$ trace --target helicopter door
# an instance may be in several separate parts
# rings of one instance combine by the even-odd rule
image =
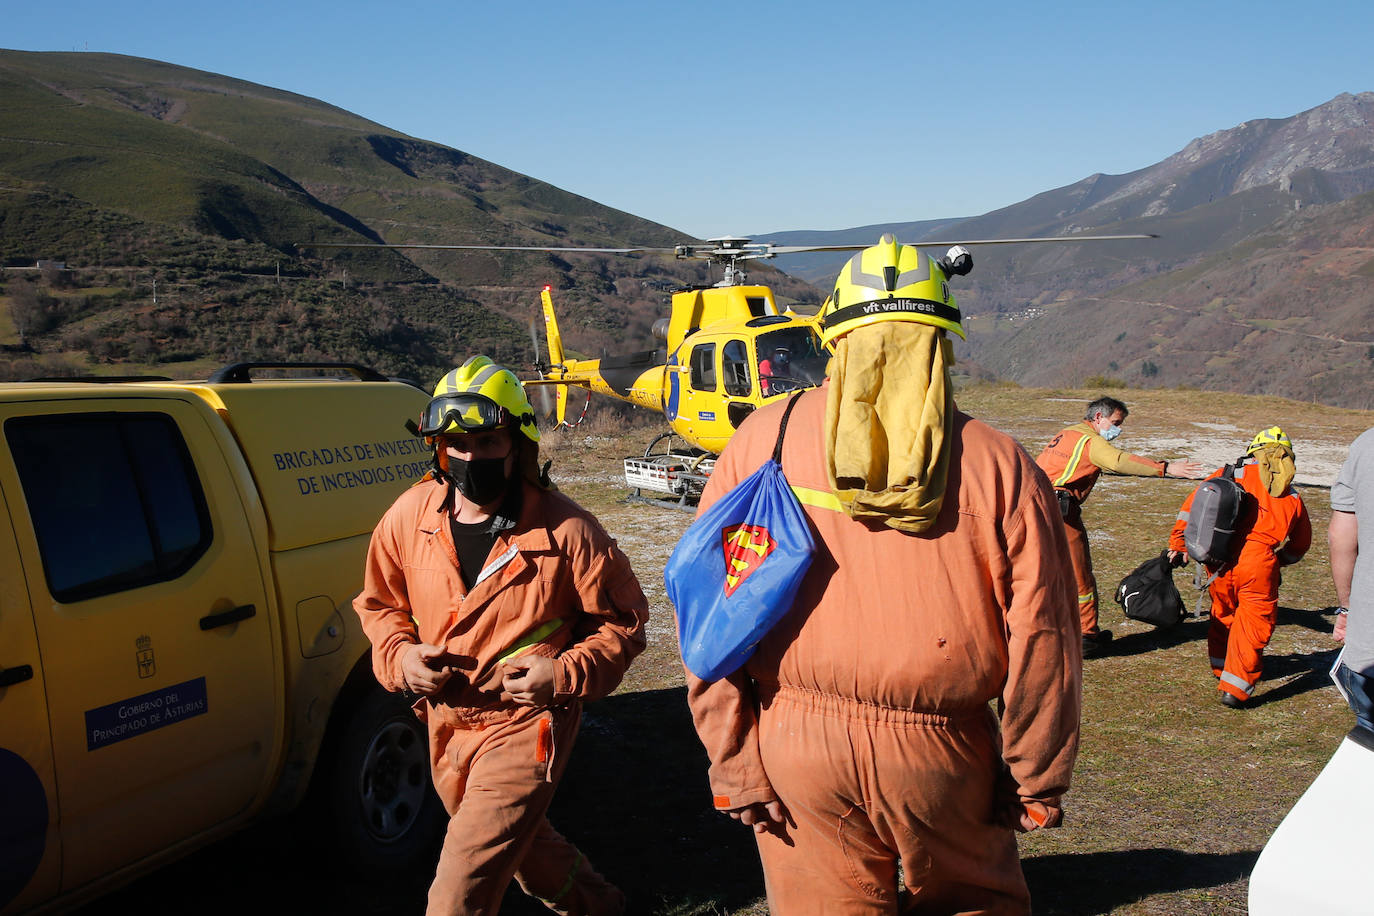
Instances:
[[[722,372],[726,394],[732,397],[748,397],[753,387],[753,374],[750,370],[750,361],[747,347],[744,340],[729,340],[723,348],[722,361]]]
[[[720,398],[717,392],[719,388],[716,366],[717,347],[715,342],[700,343],[692,348],[689,358],[689,370],[688,382],[680,394],[679,416],[689,424],[689,428],[696,428],[702,423],[713,423],[716,419]]]
[[[745,340],[734,339],[726,342],[722,350],[721,371],[725,393],[727,397],[726,410],[731,427],[737,428],[744,418],[755,409],[756,403],[749,398],[755,387],[755,373]]]

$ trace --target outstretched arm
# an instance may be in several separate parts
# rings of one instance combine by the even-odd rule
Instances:
[[[1189,459],[1178,459],[1164,461],[1165,468],[1163,476],[1187,479],[1201,479],[1205,472],[1205,466]]]
[[[1156,461],[1118,449],[1099,436],[1090,436],[1088,447],[1088,458],[1094,465],[1110,473],[1135,476],[1146,476],[1161,477],[1166,476],[1166,462]]]

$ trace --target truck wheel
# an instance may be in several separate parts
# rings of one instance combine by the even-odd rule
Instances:
[[[433,788],[430,773],[427,732],[403,698],[372,686],[347,717],[333,759],[327,800],[341,853],[355,865],[396,871],[415,865],[417,857],[425,857],[438,842],[448,818]]]

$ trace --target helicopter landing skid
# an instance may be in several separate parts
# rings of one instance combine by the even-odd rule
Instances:
[[[624,459],[625,482],[632,488],[629,499],[669,508],[693,511],[714,465],[715,457],[708,455],[685,455],[669,453],[640,458],[634,457]]]

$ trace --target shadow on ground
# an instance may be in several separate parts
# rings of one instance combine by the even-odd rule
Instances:
[[[1124,635],[1107,644],[1098,657],[1139,655],[1176,646],[1184,643],[1207,639],[1208,620],[1190,617],[1172,627],[1158,628]]]
[[[582,731],[549,815],[556,828],[581,848],[604,875],[626,892],[632,914],[731,912],[745,907],[764,893],[756,849],[748,830],[712,810],[706,777],[707,761],[693,729],[683,687],[619,695],[591,704],[585,712]],[[324,828],[304,812],[262,823],[199,851],[98,900],[78,912],[85,916],[124,911],[177,912],[191,906],[199,915],[285,912],[351,914],[423,913],[438,849],[399,875],[368,874],[349,869],[330,857]],[[512,885],[501,909],[502,916],[524,916],[549,912]]]
[[[764,894],[756,849],[748,831],[712,810],[706,778],[707,761],[693,730],[683,687],[624,694],[589,705],[583,728],[549,817],[557,828],[577,844],[607,877],[627,892],[631,914],[730,913],[744,908]],[[303,813],[257,826],[204,849],[98,901],[81,912],[88,915],[127,911],[176,912],[191,904],[200,916],[235,913],[324,912],[343,914],[421,913],[437,850],[401,875],[386,876],[352,871],[332,860],[319,824]],[[1038,914],[1097,914],[1157,894],[1222,886],[1249,874],[1258,852],[1212,854],[1163,849],[1037,856],[1023,862]],[[549,912],[512,886],[501,909],[503,916],[532,916]],[[1158,634],[1169,639],[1197,638],[1183,626]],[[1270,693],[1308,689],[1305,676]]]
[[[1158,894],[1212,888],[1239,880],[1250,873],[1258,856],[1258,850],[1232,853],[1198,853],[1166,848],[1147,848],[1075,855],[1066,853],[1023,859],[1023,867],[1032,895],[1035,912],[1041,916],[1087,916],[1112,912],[1117,908]]]
[[[603,874],[627,893],[630,913],[728,912],[744,907],[764,893],[756,848],[749,831],[713,809],[707,779],[707,759],[693,729],[684,687],[618,695],[590,705],[568,770],[549,814],[554,825],[580,847]],[[536,903],[515,900],[516,893],[508,896],[501,913],[524,914],[548,913]]]

